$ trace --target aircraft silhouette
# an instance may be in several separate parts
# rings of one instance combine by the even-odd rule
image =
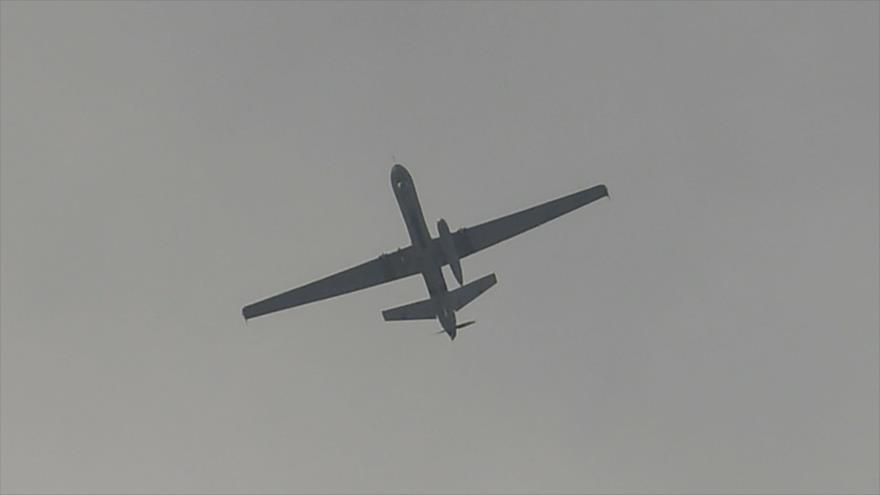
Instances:
[[[383,311],[385,321],[429,319],[438,319],[444,331],[454,340],[458,330],[475,322],[456,323],[456,312],[498,282],[493,272],[467,284],[463,283],[461,259],[540,225],[608,195],[606,185],[599,185],[487,222],[451,233],[445,220],[441,219],[437,223],[438,237],[432,238],[428,230],[411,175],[403,165],[395,164],[391,171],[391,184],[411,240],[411,245],[319,280],[246,306],[242,310],[243,318],[248,319],[378,285],[418,274],[423,275],[430,298]],[[441,268],[448,263],[459,285],[458,289],[448,290]]]

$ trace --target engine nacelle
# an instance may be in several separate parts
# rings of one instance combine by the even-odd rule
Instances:
[[[463,277],[460,258],[456,249],[454,241],[447,224],[444,219],[439,219],[437,226],[439,234],[440,247],[460,287],[463,283]]]

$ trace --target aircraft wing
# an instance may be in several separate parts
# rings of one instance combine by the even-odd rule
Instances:
[[[536,227],[551,220],[604,197],[608,196],[606,185],[598,185],[515,213],[483,223],[473,227],[460,229],[452,235],[456,250],[461,258],[465,257]]]
[[[421,272],[413,254],[413,247],[409,246],[390,254],[384,254],[377,258],[311,283],[268,298],[244,307],[242,313],[246,320],[252,318],[367,288],[403,278]]]

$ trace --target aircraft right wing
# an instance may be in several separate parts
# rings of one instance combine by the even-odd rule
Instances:
[[[242,310],[243,318],[248,319],[363,289],[410,276],[420,272],[419,265],[413,253],[413,247],[409,246],[390,254],[384,254],[377,258],[305,285],[246,306]]]
[[[463,228],[452,234],[456,250],[461,259],[536,227],[551,220],[597,200],[608,196],[606,185],[598,185],[593,187],[511,214],[468,228]]]

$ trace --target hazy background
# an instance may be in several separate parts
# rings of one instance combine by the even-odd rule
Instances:
[[[878,296],[878,84],[878,3],[353,3],[2,3],[2,408],[1,483],[3,492],[604,492],[878,492]],[[392,153],[412,171],[431,230],[442,215],[455,230],[598,183],[608,184],[612,197],[464,261],[468,280],[495,271],[500,283],[461,313],[479,322],[451,343],[435,322],[384,323],[380,310],[427,297],[421,279],[415,278],[244,323],[239,312],[243,305],[406,245],[407,236],[388,183]]]

